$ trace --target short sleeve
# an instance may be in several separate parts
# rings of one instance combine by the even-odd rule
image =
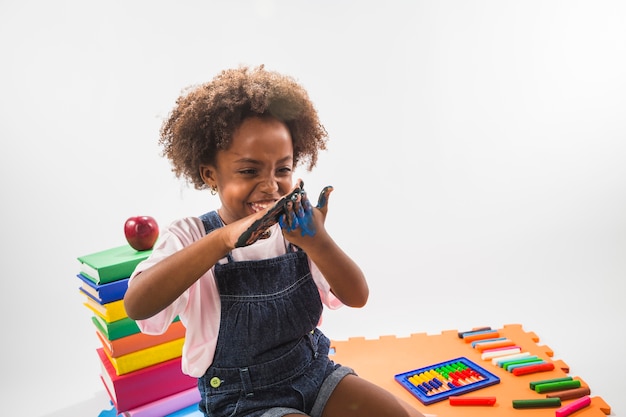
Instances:
[[[344,305],[332,292],[329,284],[318,268],[313,262],[309,260],[309,265],[314,281],[317,285],[322,303],[327,307],[332,310],[338,309]]]
[[[138,264],[129,280],[129,287],[133,285],[133,282],[139,274],[154,265],[197,240],[203,236],[203,227],[199,219],[191,217],[179,220],[173,223],[165,230],[155,246],[150,256],[145,260]],[[156,335],[164,333],[175,318],[181,314],[187,306],[189,295],[189,290],[187,290],[177,299],[171,304],[163,310],[150,318],[136,321],[137,324],[142,333]]]

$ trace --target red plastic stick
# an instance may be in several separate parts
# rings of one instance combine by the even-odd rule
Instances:
[[[496,402],[496,397],[476,397],[454,396],[449,396],[449,404],[455,406],[473,405],[482,406],[493,406]]]
[[[530,365],[513,369],[512,373],[516,376],[522,375],[539,372],[550,371],[554,369],[554,364],[550,362],[543,363],[534,365]]]

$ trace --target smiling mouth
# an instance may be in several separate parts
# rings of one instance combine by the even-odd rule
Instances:
[[[273,200],[271,201],[257,202],[253,203],[249,203],[249,205],[253,211],[255,213],[266,209],[271,206],[276,202]]]

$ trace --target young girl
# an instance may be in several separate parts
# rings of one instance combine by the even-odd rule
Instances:
[[[189,91],[179,98],[168,120],[163,124],[160,141],[177,177],[184,177],[198,189],[208,189],[219,196],[222,205],[215,211],[175,221],[165,230],[150,257],[139,265],[131,277],[125,299],[126,311],[146,334],[161,334],[177,316],[187,328],[183,352],[183,372],[197,378],[201,395],[200,410],[207,416],[257,416],[376,417],[423,416],[419,412],[381,388],[358,377],[352,369],[335,363],[328,358],[329,340],[317,327],[324,305],[332,309],[342,306],[362,307],[368,299],[368,287],[361,269],[333,240],[324,227],[330,186],[321,193],[318,206],[313,208],[304,192],[288,204],[280,222],[273,221],[253,244],[236,248],[239,238],[283,196],[295,189],[292,174],[297,165],[307,161],[309,171],[316,165],[318,150],[325,149],[327,135],[305,90],[291,78],[261,67],[225,70],[210,82]]]

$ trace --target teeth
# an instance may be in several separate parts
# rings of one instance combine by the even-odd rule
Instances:
[[[263,210],[271,206],[272,203],[270,202],[266,202],[268,203],[251,203],[250,205],[252,209],[254,212],[258,212]]]

